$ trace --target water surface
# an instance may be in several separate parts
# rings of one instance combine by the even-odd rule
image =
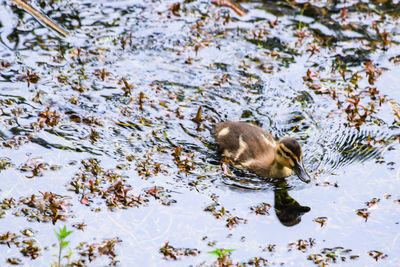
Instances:
[[[341,266],[396,266],[399,261],[399,176],[400,96],[398,88],[399,54],[399,7],[390,1],[300,1],[296,5],[283,1],[241,2],[247,15],[239,16],[231,8],[204,1],[38,1],[32,4],[71,34],[65,38],[38,22],[32,16],[6,1],[0,1],[0,127],[1,148],[0,197],[2,202],[0,234],[0,266],[12,262],[33,266],[47,266],[57,260],[57,239],[54,232],[65,225],[74,232],[67,238],[72,252],[70,263],[96,266],[114,264],[120,266],[217,265],[217,257],[206,252],[222,249],[235,249],[226,260],[236,264],[282,264],[290,266],[309,266],[335,263]],[[229,175],[222,171],[212,134],[213,124],[228,120],[254,122],[277,137],[293,136],[302,144],[305,166],[312,178],[311,184],[303,184],[293,176],[276,183],[230,167]],[[177,256],[177,261],[160,252],[161,248]],[[201,122],[193,121],[200,107],[202,111]]]

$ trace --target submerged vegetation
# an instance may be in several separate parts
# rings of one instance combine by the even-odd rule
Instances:
[[[29,2],[0,0],[0,221],[0,265],[71,266],[136,265],[141,266],[171,264],[199,266],[218,266],[317,265],[346,264],[360,266],[382,263],[394,267],[399,261],[398,225],[399,191],[400,94],[397,87],[400,62],[399,1],[239,1],[235,3],[228,0],[146,1],[43,1]],[[277,137],[292,136],[302,144],[304,165],[312,177],[311,185],[301,184],[291,177],[278,181],[268,180],[235,168],[217,154],[213,136],[214,124],[225,120],[244,121],[261,126]],[[51,234],[56,229],[58,244]]]

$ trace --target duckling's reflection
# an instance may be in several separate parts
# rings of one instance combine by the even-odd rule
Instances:
[[[277,217],[281,223],[286,226],[292,226],[296,225],[301,222],[301,218],[303,215],[311,210],[309,206],[303,206],[288,194],[290,187],[284,179],[274,180],[276,179],[270,180],[252,175],[245,171],[239,170],[235,170],[232,172],[236,175],[233,177],[224,177],[224,183],[231,186],[237,190],[242,189],[260,190],[265,189],[269,189],[273,188],[274,192],[274,207]]]
[[[294,199],[288,194],[288,186],[285,180],[280,180],[274,187],[274,206],[275,212],[279,220],[283,225],[288,226],[293,226],[300,223],[302,215],[310,211],[310,207],[301,205]]]

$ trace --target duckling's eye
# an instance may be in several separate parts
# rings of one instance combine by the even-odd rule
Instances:
[[[287,157],[291,157],[291,154],[288,152],[284,150],[282,150]]]

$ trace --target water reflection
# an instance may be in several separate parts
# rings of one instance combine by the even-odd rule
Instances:
[[[310,207],[306,206],[303,206],[300,204],[288,194],[288,186],[285,180],[280,180],[275,184],[274,189],[274,207],[277,217],[281,223],[286,226],[293,226],[298,224],[301,220],[302,215],[310,211]]]
[[[224,177],[223,183],[230,186],[232,190],[274,190],[274,209],[277,217],[281,224],[288,227],[296,225],[301,222],[301,217],[306,213],[310,211],[310,207],[301,205],[287,193],[293,188],[287,184],[286,179],[280,179],[278,180],[259,177],[246,171],[235,169],[233,172],[235,176]]]

